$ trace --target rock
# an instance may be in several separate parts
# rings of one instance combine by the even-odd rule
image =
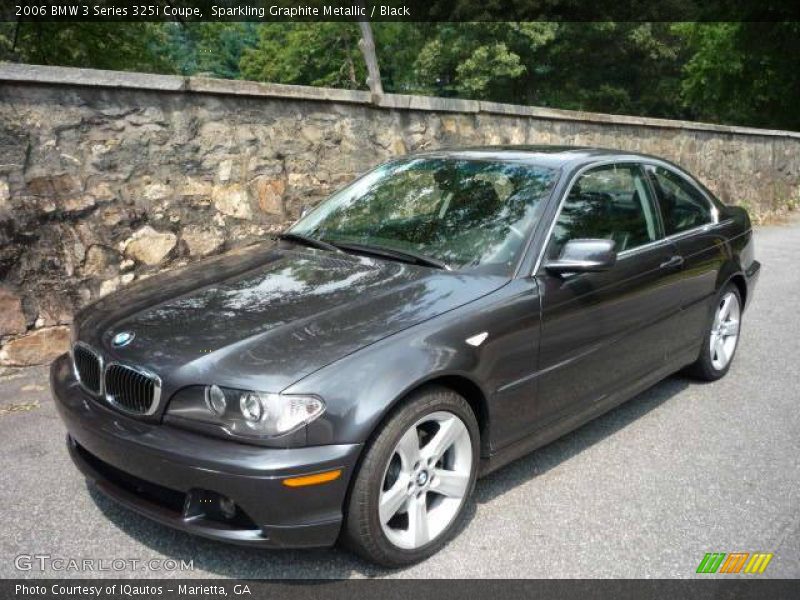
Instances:
[[[57,326],[37,330],[21,338],[13,339],[5,344],[0,351],[0,365],[9,366],[28,366],[48,363],[68,350],[70,337],[69,326]]]
[[[134,261],[130,259],[124,259],[120,264],[120,270],[123,271],[127,271],[133,269],[135,265]]]
[[[94,198],[95,201],[104,202],[109,202],[116,199],[117,195],[108,183],[102,181],[98,181],[88,186],[86,190],[87,194]]]
[[[82,192],[80,181],[75,176],[68,174],[60,174],[35,177],[28,180],[26,184],[29,193],[36,196],[53,197],[61,198],[75,196]]]
[[[232,172],[232,168],[233,164],[229,158],[220,162],[218,169],[218,180],[223,183],[230,181]]]
[[[219,250],[223,245],[225,241],[224,236],[220,230],[214,227],[196,226],[191,226],[184,229],[181,235],[182,239],[186,242],[190,255],[195,256],[207,256]]]
[[[130,272],[125,274],[120,277],[120,282],[122,285],[126,285],[132,282],[135,278],[135,274]]]
[[[7,287],[0,286],[0,336],[24,333],[27,328],[26,320],[22,309],[21,298],[15,293]]]
[[[187,178],[180,190],[179,194],[184,197],[206,197],[211,195],[212,191],[212,182],[192,178]]]
[[[111,228],[121,223],[125,216],[118,210],[111,208],[102,211],[101,217],[103,224],[108,227]]]
[[[98,245],[93,245],[87,250],[83,266],[83,274],[88,277],[108,276],[114,272],[114,267],[118,260],[118,253],[112,249]]]
[[[262,212],[283,216],[285,213],[285,206],[283,200],[283,196],[285,189],[285,182],[281,179],[270,179],[263,177],[259,177],[252,184],[255,196],[258,200],[258,206]]]
[[[125,117],[128,122],[135,126],[150,125],[161,125],[165,124],[165,115],[161,109],[152,106],[142,110],[140,109],[127,115]]]
[[[163,261],[176,245],[177,241],[177,236],[170,232],[159,232],[148,225],[137,230],[124,244],[124,251],[126,256],[135,260],[151,266],[156,265]]]
[[[455,118],[449,117],[443,117],[441,120],[441,128],[444,133],[451,134],[456,134],[458,129],[457,122]]]
[[[389,128],[379,128],[377,132],[375,132],[374,139],[375,143],[384,148],[388,149],[393,143],[396,137],[394,132]]]
[[[65,153],[61,153],[60,156],[62,159],[71,163],[74,165],[79,167],[81,163],[79,159],[74,156]]]
[[[62,210],[69,212],[78,212],[95,206],[95,201],[93,197],[88,195],[83,195],[74,197],[66,198],[61,205]]]
[[[288,182],[291,187],[302,187],[307,184],[309,179],[307,175],[302,173],[290,173],[288,176]]]
[[[214,204],[218,211],[228,216],[240,219],[252,219],[253,215],[247,192],[240,184],[231,184],[223,186],[215,186],[212,193],[212,197]]]
[[[68,294],[60,293],[52,293],[38,297],[36,303],[36,308],[38,313],[35,327],[37,328],[66,324],[71,322],[74,311],[74,307],[71,299]]]
[[[169,196],[171,191],[170,187],[164,184],[154,183],[145,186],[142,192],[143,197],[151,201],[161,200]]]
[[[311,125],[307,125],[302,127],[300,132],[302,137],[306,140],[312,144],[318,144],[321,142],[323,134],[321,128]]]
[[[9,208],[8,203],[10,196],[10,191],[9,186],[5,178],[0,178],[0,211],[6,210]]]
[[[101,298],[107,295],[116,291],[120,287],[121,283],[121,279],[118,277],[114,277],[114,278],[103,281],[100,286],[98,294],[98,297]]]

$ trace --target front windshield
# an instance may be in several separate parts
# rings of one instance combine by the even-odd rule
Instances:
[[[555,181],[557,170],[519,163],[448,158],[414,158],[382,165],[335,194],[292,227],[290,233],[308,236],[333,243],[352,244],[414,253],[435,259],[453,268],[487,267],[494,271],[507,272],[515,264],[527,235],[540,216],[544,203]]]

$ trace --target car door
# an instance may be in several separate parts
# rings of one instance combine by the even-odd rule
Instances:
[[[697,351],[706,329],[711,302],[715,296],[719,270],[725,258],[723,251],[725,239],[717,228],[717,210],[706,194],[680,172],[665,165],[647,164],[645,169],[655,192],[666,234],[675,246],[684,263],[680,280],[676,284],[676,296],[681,299],[680,310],[675,328],[667,341],[669,354],[677,358]]]
[[[664,238],[663,228],[652,192],[641,165],[634,163],[613,163],[588,168],[575,177],[563,200],[537,272],[541,295],[542,319],[539,360],[538,421],[543,426],[584,410],[592,410],[593,404],[622,395],[628,386],[665,366],[665,339],[670,333],[672,319],[678,311],[679,300],[674,297],[675,272],[681,268],[674,244]],[[557,259],[567,240],[581,238],[603,238],[616,240],[617,264],[607,271],[556,275],[547,272],[547,259]]]

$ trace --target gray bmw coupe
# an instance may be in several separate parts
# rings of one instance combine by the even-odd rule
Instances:
[[[52,364],[51,383],[73,461],[99,489],[123,504],[162,523],[218,540],[270,547],[326,546],[341,540],[366,558],[391,567],[413,563],[439,550],[458,527],[477,478],[566,433],[683,368],[710,382],[726,374],[736,351],[743,314],[759,274],[748,215],[742,208],[724,205],[693,177],[665,160],[626,152],[568,147],[495,147],[441,151],[405,157],[379,166],[316,207],[279,238],[143,280],[87,307],[75,318],[73,349]]]

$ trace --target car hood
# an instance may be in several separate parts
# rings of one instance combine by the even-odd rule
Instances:
[[[100,349],[106,359],[142,366],[161,376],[167,394],[186,385],[214,383],[245,389],[279,392],[308,374],[378,340],[481,297],[508,282],[506,277],[450,272],[420,266],[302,248],[294,249],[262,244],[146,279],[107,297],[84,309],[77,319],[77,337]],[[122,330],[135,334],[131,343],[118,349],[110,341]]]

